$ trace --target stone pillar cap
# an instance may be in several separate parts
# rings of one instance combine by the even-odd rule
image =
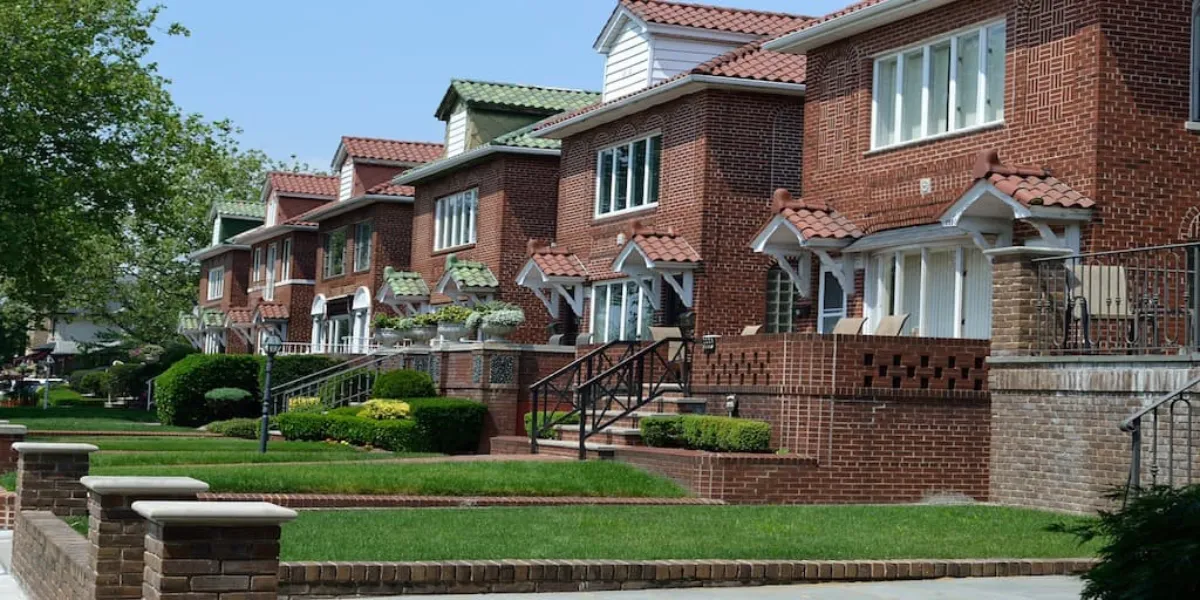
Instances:
[[[249,525],[274,525],[295,519],[298,514],[294,511],[268,502],[206,502],[166,501],[139,501],[132,504],[132,509],[146,519],[159,524],[244,526]]]
[[[22,435],[27,433],[27,428],[25,425],[15,424],[9,424],[8,421],[0,421],[0,435]]]
[[[100,449],[96,446],[91,444],[73,443],[52,443],[30,442],[19,442],[12,444],[12,449],[19,453],[42,454],[76,454],[91,453]]]
[[[80,481],[89,490],[101,495],[189,496],[209,491],[209,484],[189,477],[118,476],[84,476]]]

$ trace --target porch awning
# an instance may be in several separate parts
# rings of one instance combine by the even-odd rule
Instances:
[[[559,315],[559,299],[565,300],[577,316],[582,316],[583,306],[584,284],[589,274],[584,264],[576,255],[565,248],[554,247],[531,239],[527,244],[530,256],[517,277],[517,284],[530,289],[543,303],[552,317],[556,319]]]
[[[461,260],[454,254],[449,254],[446,259],[445,270],[438,282],[435,289],[437,293],[452,297],[457,301],[464,296],[476,304],[498,292],[499,281],[487,265],[481,262]]]
[[[227,328],[248,329],[253,326],[253,321],[254,311],[248,308],[236,308],[230,310],[226,315],[225,325]]]
[[[212,329],[224,329],[226,326],[226,313],[217,309],[205,309],[201,312],[200,319],[203,329],[209,330]]]
[[[798,293],[804,297],[810,297],[811,279],[809,254],[817,256],[839,281],[846,293],[853,293],[853,266],[847,266],[830,255],[830,251],[842,251],[853,242],[863,236],[862,231],[849,219],[825,203],[805,199],[795,200],[785,188],[774,192],[770,209],[771,217],[751,243],[751,248],[756,252],[771,256],[788,276]]]
[[[420,306],[429,302],[430,298],[430,289],[421,274],[417,272],[399,271],[390,266],[385,268],[382,284],[377,295],[377,300],[397,310],[400,305],[408,306],[409,314],[414,314],[418,312]]]
[[[288,321],[290,314],[290,310],[287,304],[268,302],[263,302],[258,305],[254,311],[252,319],[252,323],[260,323],[274,321]]]
[[[198,333],[201,329],[201,323],[198,315],[191,313],[180,313],[178,319],[177,332],[181,334]]]
[[[674,289],[684,306],[691,307],[693,303],[694,272],[701,260],[699,253],[683,238],[670,229],[659,231],[646,227],[640,223],[634,223],[629,233],[627,241],[612,264],[612,271],[629,275],[642,290],[656,310],[660,308],[659,281],[665,281]]]

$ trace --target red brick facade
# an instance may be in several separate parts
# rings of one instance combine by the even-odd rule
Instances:
[[[420,182],[416,187],[412,237],[412,270],[421,273],[432,291],[443,274],[447,255],[454,254],[460,259],[479,261],[487,264],[499,281],[498,299],[519,305],[525,312],[528,321],[508,338],[521,343],[545,343],[550,317],[544,306],[529,289],[516,285],[517,276],[527,259],[527,243],[530,238],[551,239],[555,232],[558,189],[558,157],[504,154],[458,170],[443,177]],[[478,188],[477,241],[469,246],[434,252],[434,203],[439,198],[472,188]],[[449,298],[434,294],[433,303],[450,302]]]
[[[687,96],[563,139],[557,243],[578,254],[595,280],[620,278],[610,269],[621,247],[617,240],[636,220],[660,229],[671,228],[697,250],[703,260],[695,276],[696,333],[738,333],[744,326],[761,324],[765,316],[764,293],[770,261],[750,250],[749,243],[764,220],[765,208],[775,188],[799,189],[804,116],[803,100],[792,96],[709,90]],[[658,206],[613,217],[595,218],[597,152],[609,146],[653,133],[662,133],[659,201]]]
[[[316,285],[313,293],[330,298],[354,294],[359,287],[366,287],[371,293],[373,300],[373,315],[381,310],[391,311],[384,304],[374,303],[374,297],[382,283],[384,270],[388,265],[398,270],[408,270],[410,263],[411,238],[413,233],[412,204],[408,202],[381,201],[323,220],[319,223],[318,238],[314,254],[315,258]],[[344,274],[326,278],[323,270],[325,257],[324,242],[325,236],[344,227],[346,231],[345,267]],[[356,250],[355,225],[368,221],[372,225],[370,265],[365,269],[355,272],[354,259]]]

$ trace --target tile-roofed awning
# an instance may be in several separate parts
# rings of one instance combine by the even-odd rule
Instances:
[[[754,35],[776,35],[793,30],[809,21],[811,17],[791,14],[676,2],[667,2],[659,0],[621,0],[620,5],[647,23],[713,30]]]
[[[571,111],[595,102],[601,97],[599,92],[585,90],[459,79],[453,79],[435,114],[438,119],[447,120],[457,104],[461,101],[471,105],[539,114],[546,116],[565,111]]]
[[[458,259],[455,254],[451,254],[446,257],[445,269],[435,288],[436,293],[449,296],[457,302],[464,296],[473,302],[477,303],[486,299],[497,292],[499,287],[499,281],[489,267],[483,262]]]
[[[254,311],[247,307],[243,308],[232,308],[226,314],[225,326],[244,329],[252,326]]]
[[[553,318],[558,318],[560,300],[565,300],[575,314],[582,317],[584,294],[584,284],[588,277],[588,271],[578,256],[566,248],[554,246],[532,239],[528,243],[529,258],[517,277],[517,284],[530,289],[543,303]]]
[[[325,176],[288,172],[273,171],[268,174],[268,181],[270,188],[278,194],[287,195],[293,195],[314,196],[332,198],[336,197],[338,181],[335,176]]]
[[[669,263],[684,264],[694,264],[699,263],[701,259],[698,253],[683,237],[678,235],[671,228],[661,231],[646,227],[640,223],[635,223],[631,229],[626,249],[635,249],[643,256],[650,268],[654,268],[654,264],[665,264]],[[620,255],[614,263],[613,271],[621,272],[620,264],[629,257]],[[628,251],[621,254],[628,255]]]
[[[225,327],[226,321],[226,316],[224,312],[218,309],[209,308],[202,311],[200,317],[200,321],[203,328],[208,329],[220,329]]]
[[[401,271],[389,266],[384,269],[383,281],[375,299],[380,302],[392,307],[396,312],[400,312],[399,306],[404,305],[409,315],[417,314],[430,300],[430,290],[426,282],[419,272]]]
[[[290,315],[289,305],[276,302],[263,302],[258,305],[254,311],[253,318],[253,322],[276,321],[285,321],[289,319]]]
[[[253,219],[260,220],[264,218],[265,214],[265,205],[261,202],[238,201],[224,200],[216,200],[213,204],[212,213],[219,216],[228,217]]]
[[[817,256],[848,293],[853,293],[853,265],[847,266],[845,254],[840,261],[829,253],[836,251],[842,251],[855,240],[863,237],[863,232],[856,224],[823,201],[812,199],[794,199],[787,189],[779,189],[773,194],[768,220],[751,242],[752,250],[772,257],[792,282],[798,293],[804,297],[810,297],[811,281],[810,265],[812,256]]]
[[[177,331],[182,334],[192,333],[200,331],[201,327],[200,319],[196,314],[190,313],[180,313],[178,318]]]
[[[406,141],[350,136],[342,136],[341,149],[347,156],[357,159],[365,159],[410,164],[423,164],[440,158],[444,152],[444,147],[441,143]]]
[[[627,235],[627,241],[612,264],[611,271],[629,276],[640,288],[657,311],[660,307],[660,298],[656,291],[659,281],[665,281],[673,288],[684,306],[691,307],[693,302],[694,278],[693,271],[698,267],[701,257],[685,238],[675,233],[672,229],[658,230],[647,227],[639,222],[633,222]]]

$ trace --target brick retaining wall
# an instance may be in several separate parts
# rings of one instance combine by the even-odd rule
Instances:
[[[94,595],[94,579],[89,560],[89,541],[52,513],[40,511],[22,511],[17,515],[12,561],[13,572],[17,577],[29,600],[91,600]]]
[[[540,592],[561,592],[693,587],[716,587],[803,584],[837,581],[879,581],[967,577],[1032,576],[1080,574],[1095,564],[1091,559],[1066,559],[998,560],[781,561],[777,560],[669,560],[640,561],[588,560],[519,560],[410,562],[302,562],[280,563],[280,600],[400,594]]]

